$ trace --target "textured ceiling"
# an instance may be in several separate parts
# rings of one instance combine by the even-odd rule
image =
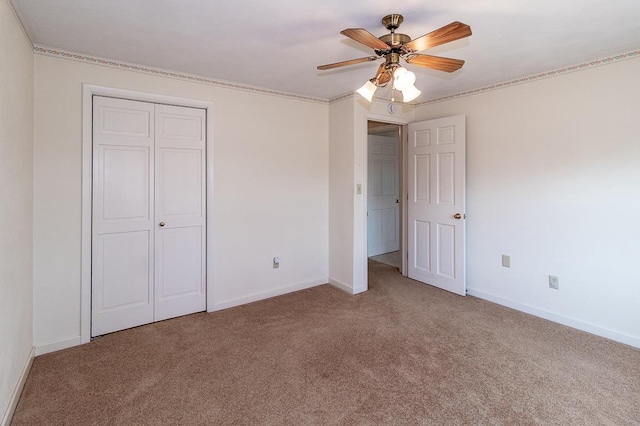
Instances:
[[[319,2],[292,0],[253,1],[249,0],[217,1],[203,0],[13,0],[22,20],[34,43],[81,53],[189,73],[323,99],[330,99],[352,91],[374,76],[378,63],[367,63],[329,71],[316,71],[317,65],[367,56],[373,51],[339,34],[343,28],[363,27],[378,37],[388,32],[379,21],[386,13],[404,14],[404,22],[398,31],[415,38],[456,20],[470,25],[474,34],[470,37],[423,52],[463,59],[467,62],[460,71],[450,74],[408,65],[417,75],[416,86],[424,92],[417,102],[433,99],[640,48],[640,0],[459,0],[406,1],[356,0],[326,0]]]

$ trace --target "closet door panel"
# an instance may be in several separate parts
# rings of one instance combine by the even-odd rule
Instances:
[[[199,109],[161,105],[156,105],[156,194],[155,203],[156,227],[156,266],[155,321],[205,310],[206,305],[205,290],[206,277],[205,270],[205,238],[206,234],[205,193],[205,111]]]
[[[153,228],[154,172],[154,104],[101,97],[94,97],[93,150],[92,299],[92,337],[152,322],[154,310],[154,237]]]

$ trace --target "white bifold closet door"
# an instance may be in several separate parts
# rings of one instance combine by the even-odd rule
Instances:
[[[205,165],[205,110],[164,105],[95,96],[93,100],[93,197],[92,262],[92,337],[103,334],[169,318],[205,310],[205,245],[206,232]]]

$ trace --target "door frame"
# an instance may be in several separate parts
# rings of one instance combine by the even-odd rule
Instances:
[[[411,120],[402,118],[369,113],[363,114],[363,132],[362,136],[363,150],[363,156],[362,160],[364,174],[363,179],[363,193],[362,210],[356,215],[360,217],[362,227],[360,240],[362,244],[359,250],[354,250],[361,253],[361,261],[354,261],[354,269],[360,265],[360,271],[354,271],[355,278],[359,275],[363,277],[363,288],[357,291],[357,293],[368,290],[368,239],[367,218],[368,204],[367,200],[368,194],[368,121],[375,121],[398,125],[402,127],[402,139],[400,145],[402,149],[401,194],[400,194],[402,201],[400,206],[401,238],[400,247],[402,262],[401,273],[406,276],[406,265],[407,241],[406,234],[407,230],[405,217],[406,215],[406,203],[404,202],[406,191],[406,154],[407,128]]]
[[[93,96],[103,96],[138,101],[204,109],[206,113],[206,170],[205,174],[206,196],[206,311],[212,312],[214,304],[214,273],[213,246],[214,241],[213,218],[214,183],[213,172],[213,102],[115,88],[88,84],[82,84],[82,198],[81,221],[81,284],[80,299],[81,303],[80,322],[80,335],[82,344],[90,342],[91,324],[91,279],[92,257],[92,189],[93,171],[92,167],[93,147],[92,127],[93,115]]]

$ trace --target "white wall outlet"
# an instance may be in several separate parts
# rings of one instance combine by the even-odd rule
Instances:
[[[362,184],[358,183],[356,186],[356,193],[359,195],[363,194],[362,193]]]
[[[275,269],[279,268],[280,264],[280,260],[278,256],[277,256],[273,258],[273,269]]]
[[[559,289],[559,280],[557,276],[555,276],[549,275],[549,288],[555,289]]]
[[[510,256],[506,255],[502,255],[502,266],[508,268],[510,268]]]

